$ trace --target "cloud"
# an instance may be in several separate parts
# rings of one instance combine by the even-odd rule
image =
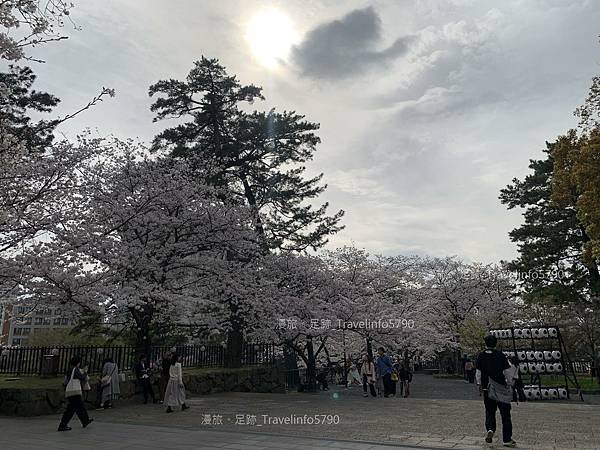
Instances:
[[[292,60],[303,75],[314,78],[333,79],[340,79],[358,75],[375,66],[380,65],[397,58],[406,53],[412,37],[408,36],[396,39],[391,45],[386,48],[378,50],[376,46],[381,41],[381,20],[372,7],[357,9],[336,20],[319,25],[308,33],[303,41],[293,49]]]

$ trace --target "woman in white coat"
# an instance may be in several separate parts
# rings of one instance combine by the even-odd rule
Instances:
[[[185,388],[183,381],[182,365],[181,364],[179,355],[174,354],[172,358],[170,367],[169,368],[169,380],[165,391],[164,402],[167,406],[166,412],[169,413],[173,412],[173,407],[181,407],[182,411],[183,411],[189,408],[184,401],[186,401]]]

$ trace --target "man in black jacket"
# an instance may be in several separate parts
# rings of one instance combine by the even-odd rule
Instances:
[[[485,424],[487,432],[485,441],[490,444],[496,429],[496,409],[500,410],[502,422],[503,442],[503,446],[508,447],[515,447],[516,443],[512,438],[511,403],[504,403],[488,397],[488,387],[491,381],[504,386],[508,385],[507,378],[512,384],[512,378],[509,374],[510,365],[505,355],[501,352],[495,349],[498,340],[492,335],[487,335],[484,339],[486,347],[478,356],[476,363],[476,379],[480,392],[483,392],[485,411]]]
[[[136,375],[136,378],[140,386],[141,386],[144,398],[144,404],[148,404],[148,395],[152,398],[153,403],[157,402],[153,388],[151,382],[148,363],[147,362],[146,357],[143,353],[139,358],[138,363],[134,367],[134,371]]]

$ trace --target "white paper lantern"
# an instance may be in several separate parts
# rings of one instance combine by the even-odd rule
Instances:
[[[522,338],[523,336],[522,330],[520,329],[515,329],[514,332],[514,337],[517,338]]]
[[[548,329],[546,328],[540,328],[538,331],[539,336],[542,338],[547,338],[548,336]]]
[[[550,373],[554,372],[554,364],[550,363],[546,363],[545,365],[546,369],[546,372]]]
[[[511,329],[507,329],[506,332],[506,337],[508,338],[512,338],[513,334]]]
[[[531,373],[537,373],[537,370],[536,365],[537,364],[529,362],[531,363],[528,363],[528,371]]]
[[[558,373],[562,373],[563,369],[563,367],[561,363],[555,363],[554,366],[554,372]]]
[[[561,358],[561,352],[556,350],[557,351],[552,351],[552,357],[557,360],[560,360]]]
[[[549,389],[541,389],[541,395],[543,399],[548,399],[550,398],[550,394]]]
[[[527,359],[527,355],[525,351],[518,351],[517,354],[519,360],[521,361],[525,361]]]
[[[559,396],[558,390],[553,388],[551,389],[549,389],[550,397],[553,399],[557,399]]]
[[[528,367],[527,363],[520,363],[519,365],[519,369],[521,374],[527,374],[528,372]]]
[[[536,399],[540,399],[541,397],[541,393],[539,389],[533,389],[533,398]]]
[[[532,329],[531,332],[531,336],[536,339],[540,337],[539,329]]]
[[[544,359],[544,355],[542,351],[535,351],[534,356],[537,361],[542,361]]]
[[[535,352],[531,350],[526,352],[527,354],[527,360],[532,361],[535,359]]]
[[[557,329],[555,328],[549,328],[548,331],[549,337],[557,337],[558,333]]]
[[[559,388],[558,390],[558,394],[561,399],[566,399],[567,397],[567,390],[564,388]]]
[[[545,364],[543,363],[537,363],[536,366],[536,372],[539,373],[545,373]]]
[[[547,361],[549,361],[553,359],[552,356],[552,352],[550,351],[545,351],[543,352],[544,356],[544,359]]]
[[[523,337],[526,338],[530,338],[531,336],[531,330],[529,329],[523,329],[522,332]]]
[[[533,390],[529,389],[524,389],[524,392],[527,399],[532,400],[534,396]]]

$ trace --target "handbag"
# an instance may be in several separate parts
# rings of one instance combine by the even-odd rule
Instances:
[[[493,400],[502,403],[510,404],[513,398],[513,393],[511,385],[505,385],[498,383],[491,379],[490,378],[488,388],[488,397]]]
[[[66,386],[65,391],[65,397],[80,396],[82,395],[82,387],[80,379],[74,379],[74,374],[76,369],[74,368],[71,374],[71,376]]]
[[[110,383],[115,370],[116,370],[116,364],[113,368],[113,369],[110,374],[105,375],[101,377],[100,382],[103,387],[108,386]]]
[[[390,376],[391,380],[392,381],[397,382],[399,378],[398,379],[398,375],[396,371],[392,371]]]

